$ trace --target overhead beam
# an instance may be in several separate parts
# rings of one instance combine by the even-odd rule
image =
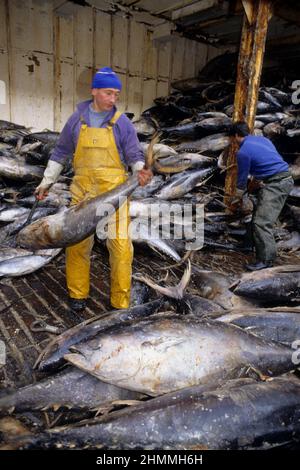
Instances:
[[[201,0],[203,1],[198,1],[190,5],[185,6],[173,11],[172,12],[172,21],[175,21],[188,16],[207,10],[211,8],[216,7],[220,8],[220,5],[218,0]]]
[[[209,27],[219,25],[219,24],[224,25],[224,21],[226,21],[226,17],[227,16],[220,12],[220,16],[217,16],[208,20],[203,21],[199,21],[193,24],[188,26],[184,26],[184,31],[191,33],[195,32],[195,33],[199,30]]]
[[[248,124],[251,131],[253,131],[257,105],[259,87],[262,69],[268,25],[270,19],[272,15],[272,0],[241,0],[245,9],[243,21],[242,33],[237,68],[237,78],[234,103],[233,121],[238,121],[245,120]],[[237,145],[232,142],[230,146],[227,161],[227,168],[225,184],[225,194],[224,201],[226,205],[230,205],[230,201],[236,190],[237,171],[236,154],[238,149]]]
[[[167,8],[166,5],[163,9],[159,10],[157,10],[152,14],[164,14],[177,9],[180,8],[187,6],[193,3],[195,3],[195,0],[181,0],[181,1],[174,4],[174,2],[172,2]],[[184,6],[183,4],[184,2]]]

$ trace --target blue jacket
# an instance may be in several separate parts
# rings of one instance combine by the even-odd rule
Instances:
[[[240,189],[245,189],[247,184],[247,179],[249,174],[253,176],[258,180],[262,180],[278,173],[284,172],[289,170],[288,164],[283,159],[281,155],[277,151],[275,147],[271,141],[265,137],[259,136],[248,135],[244,140],[237,154],[238,173],[237,188]]]

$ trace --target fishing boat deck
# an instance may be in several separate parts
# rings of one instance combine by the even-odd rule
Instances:
[[[36,272],[22,277],[1,280],[0,299],[0,338],[6,344],[6,364],[0,368],[0,388],[21,386],[34,381],[37,377],[37,373],[33,367],[38,357],[49,341],[53,338],[53,334],[46,332],[33,332],[30,325],[36,320],[43,320],[48,324],[59,327],[63,330],[72,327],[76,322],[69,310],[67,302],[67,292],[65,278],[65,261],[63,252],[49,264]],[[91,291],[87,309],[80,316],[82,321],[104,314],[109,308],[109,274],[108,253],[105,249],[97,245],[93,250],[91,267]],[[193,262],[203,269],[211,269],[227,274],[237,274],[242,272],[245,261],[250,261],[251,256],[227,251],[205,250],[194,253]],[[171,284],[177,282],[182,272],[182,267],[178,268],[173,263],[150,252],[146,252],[137,247],[135,254],[133,269],[134,273],[142,273],[157,281],[165,277],[167,270],[171,273],[167,281]],[[290,255],[282,254],[277,263],[281,264],[300,263],[300,252]],[[197,288],[192,279],[188,289],[195,292]]]

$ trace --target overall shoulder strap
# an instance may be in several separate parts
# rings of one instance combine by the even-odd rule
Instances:
[[[122,114],[121,112],[117,111],[116,111],[114,115],[110,120],[107,125],[112,127],[117,121]]]
[[[83,116],[84,115],[80,115],[80,120],[79,118],[81,125],[82,128],[87,127],[87,124]]]

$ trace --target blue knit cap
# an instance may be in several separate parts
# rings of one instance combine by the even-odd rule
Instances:
[[[110,68],[108,67],[103,67],[96,72],[93,78],[92,84],[92,88],[112,88],[120,90],[122,89],[122,84],[116,73]]]

